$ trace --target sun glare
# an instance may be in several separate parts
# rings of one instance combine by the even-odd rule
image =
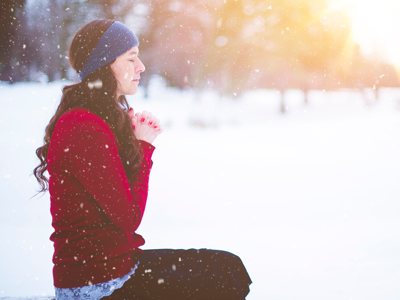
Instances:
[[[398,29],[400,26],[400,18],[397,16],[400,11],[400,0],[331,0],[330,7],[333,10],[344,10],[350,18],[352,26],[352,32],[354,40],[359,43],[365,53],[372,55],[378,55],[393,63],[398,67],[400,66],[400,35]]]

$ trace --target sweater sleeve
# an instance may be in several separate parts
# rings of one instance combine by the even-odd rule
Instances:
[[[141,216],[143,216],[145,210],[147,199],[148,193],[148,189],[149,177],[153,162],[151,158],[155,148],[152,144],[142,140],[139,140],[139,144],[143,152],[143,161],[139,172],[137,176],[131,184],[133,188],[133,193],[135,196],[138,204],[141,210]]]
[[[144,164],[147,168],[142,172],[135,182],[130,183],[127,176],[120,157],[114,135],[110,127],[103,121],[93,117],[89,117],[82,120],[76,120],[70,130],[68,147],[63,151],[69,154],[66,166],[66,172],[71,172],[83,186],[87,192],[91,194],[108,218],[129,236],[137,229],[140,224],[147,198],[148,179],[151,166],[147,165],[151,159],[152,151],[148,151]]]

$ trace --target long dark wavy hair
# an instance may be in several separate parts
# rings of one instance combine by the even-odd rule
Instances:
[[[56,122],[62,114],[76,107],[80,107],[85,108],[103,118],[113,131],[116,137],[119,153],[129,180],[133,180],[137,173],[143,158],[143,154],[133,131],[130,118],[128,114],[129,105],[124,95],[117,97],[117,81],[110,67],[110,64],[98,69],[87,77],[83,82],[64,86],[60,103],[54,115],[51,119],[45,130],[44,145],[36,149],[36,155],[40,160],[40,164],[34,169],[33,173],[42,188],[35,196],[39,193],[47,191],[49,186],[48,179],[43,175],[47,168],[47,154],[50,141]],[[71,43],[69,50],[69,61],[71,65],[77,72],[81,71],[86,60],[102,35],[114,21],[109,19],[98,19],[87,24],[77,31]],[[94,86],[94,82],[101,83]]]

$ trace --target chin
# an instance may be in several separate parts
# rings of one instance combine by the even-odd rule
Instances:
[[[134,89],[132,90],[127,91],[123,94],[128,95],[134,95],[137,91],[137,89]]]

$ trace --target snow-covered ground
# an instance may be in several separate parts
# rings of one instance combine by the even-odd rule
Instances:
[[[304,106],[295,90],[287,95],[288,114],[282,116],[278,114],[279,102],[274,91],[257,91],[246,94],[234,100],[219,99],[211,92],[200,94],[190,91],[183,92],[165,88],[160,81],[153,81],[149,100],[143,100],[142,91],[127,98],[135,110],[149,110],[161,120],[164,131],[155,141],[154,164],[150,180],[148,204],[143,222],[138,231],[147,239],[144,248],[207,248],[228,250],[240,256],[253,280],[248,300],[313,299],[400,300],[400,127],[400,90],[385,90],[379,103],[366,107],[358,94],[348,91],[332,93],[315,92],[311,94],[309,106]],[[34,151],[42,142],[44,130],[60,99],[62,82],[49,84],[30,83],[0,86],[0,122],[1,142],[0,186],[2,199],[0,203],[0,235],[2,239],[0,250],[0,297],[11,296],[25,297],[53,295],[51,268],[52,245],[49,237],[52,232],[48,193],[31,199],[39,187],[31,171],[39,163]]]

